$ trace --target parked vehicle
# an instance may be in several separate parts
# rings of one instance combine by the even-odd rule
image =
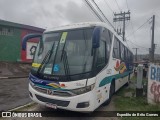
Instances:
[[[81,23],[77,24],[71,25],[56,28],[45,31],[42,36],[38,35],[27,35],[23,40],[23,51],[26,47],[26,42],[31,38],[40,37],[40,41],[37,47],[32,66],[31,72],[29,76],[29,86],[30,96],[32,100],[40,104],[50,107],[82,112],[86,111],[90,112],[95,110],[97,108],[102,104],[108,104],[110,101],[113,94],[125,84],[129,83],[129,78],[133,70],[133,54],[125,44],[121,38],[116,34],[117,33],[104,23]]]

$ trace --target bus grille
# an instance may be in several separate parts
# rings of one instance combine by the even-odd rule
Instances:
[[[76,96],[74,94],[68,91],[62,91],[56,90],[52,90],[52,93],[48,95],[59,96],[63,97],[67,97]],[[44,88],[36,86],[32,86],[33,88],[39,92],[43,93],[48,94],[48,91],[49,89]]]
[[[43,102],[48,103],[56,104],[58,106],[67,107],[68,106],[70,102],[69,101],[65,101],[52,99],[47,98],[37,95],[35,95],[38,100]]]

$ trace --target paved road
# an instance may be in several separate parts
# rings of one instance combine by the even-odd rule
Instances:
[[[23,78],[19,79],[0,79],[0,111],[5,110],[5,111],[25,104],[31,102],[31,99],[29,98],[28,89],[28,79],[26,78]]]

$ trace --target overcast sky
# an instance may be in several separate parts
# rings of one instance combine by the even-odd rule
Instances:
[[[0,0],[0,19],[29,25],[45,28],[51,28],[57,26],[64,25],[72,23],[82,22],[95,21],[99,21],[95,15],[91,11],[85,3],[84,0]],[[156,53],[159,53],[160,49],[160,33],[159,35],[160,27],[160,0],[95,0],[95,1],[100,8],[108,19],[109,19],[111,23],[115,25],[113,22],[113,12],[128,11],[128,8],[131,12],[131,20],[127,22],[126,23],[126,36],[128,40],[128,45],[129,45],[131,49],[137,47],[139,48],[138,53],[147,53],[151,43],[151,20],[144,25],[144,26],[139,29],[138,28],[155,14],[156,15],[155,36],[155,44],[157,44],[156,51]],[[122,23],[118,23],[117,22],[116,27],[120,25]],[[127,4],[128,2],[128,6],[127,8]],[[134,49],[133,52],[135,53]],[[137,32],[132,32],[135,31]]]

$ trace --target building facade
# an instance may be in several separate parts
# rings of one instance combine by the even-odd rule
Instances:
[[[44,29],[31,26],[15,23],[2,20],[0,20],[0,61],[18,62],[20,61],[23,62],[27,62],[32,60],[33,56],[33,52],[35,49],[37,45],[38,41],[37,39],[33,39],[28,42],[27,43],[27,49],[28,50],[24,51],[21,49],[22,43],[22,39],[26,34],[33,33],[43,33]]]

